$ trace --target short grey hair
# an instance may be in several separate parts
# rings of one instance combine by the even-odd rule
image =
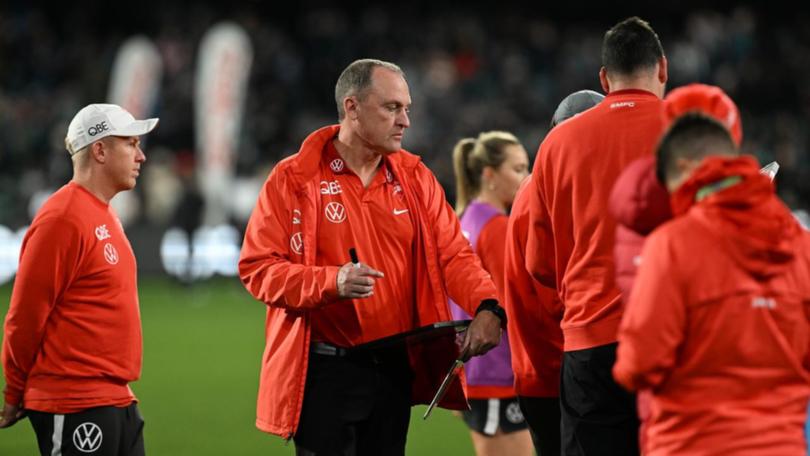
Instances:
[[[357,96],[361,99],[364,97],[366,89],[370,88],[372,72],[377,67],[382,67],[397,73],[405,78],[404,73],[400,67],[393,63],[375,59],[360,59],[353,62],[344,69],[337,81],[335,88],[335,99],[337,106],[339,120],[343,120],[345,113],[343,106],[343,101],[346,97]]]

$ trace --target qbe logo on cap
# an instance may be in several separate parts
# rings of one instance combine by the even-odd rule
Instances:
[[[102,121],[88,128],[88,133],[91,137],[96,136],[96,135],[109,130],[109,125],[108,127],[107,121]]]

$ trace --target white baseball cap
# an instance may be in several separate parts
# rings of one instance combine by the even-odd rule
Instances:
[[[124,137],[141,136],[153,130],[158,123],[159,118],[153,118],[142,120],[137,120],[127,111],[118,105],[110,104],[90,104],[81,109],[70,122],[65,142],[68,152],[73,155],[93,142],[108,136],[120,136]]]

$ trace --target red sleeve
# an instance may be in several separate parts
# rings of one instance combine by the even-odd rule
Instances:
[[[2,356],[3,368],[6,381],[5,400],[7,404],[21,405],[26,381],[40,350],[46,323],[59,298],[68,287],[79,265],[82,252],[81,231],[70,221],[59,217],[38,221],[29,228],[22,245],[18,272],[14,284],[8,313],[5,322]]]
[[[529,213],[528,232],[526,243],[525,267],[534,278],[544,286],[557,289],[556,269],[556,253],[549,209],[543,182],[550,170],[543,168],[544,157],[547,153],[545,141],[540,148],[531,179],[527,185]]]
[[[337,285],[337,272],[340,266],[310,266],[291,261],[291,244],[292,234],[290,227],[301,226],[293,224],[293,210],[288,203],[288,198],[295,198],[284,183],[283,173],[276,169],[271,174],[264,186],[248,223],[240,257],[239,266],[240,277],[246,288],[255,298],[269,305],[301,310],[317,308],[334,301],[338,298]],[[301,223],[316,223],[316,220],[300,220]]]
[[[656,387],[666,379],[674,366],[678,349],[684,338],[686,319],[685,294],[686,286],[678,275],[677,259],[665,232],[655,232],[646,241],[642,254],[642,263],[621,323],[618,335],[617,361],[613,369],[613,375],[617,382],[630,390]]]
[[[458,304],[470,315],[474,315],[480,303],[485,299],[498,299],[497,291],[490,275],[482,266],[479,258],[473,251],[467,239],[463,236],[458,218],[453,210],[447,202],[444,191],[432,173],[425,165],[420,163],[417,177],[424,189],[425,203],[428,215],[433,222],[434,236],[438,252],[440,265],[443,270],[446,288],[451,299]]]
[[[481,260],[483,267],[489,272],[501,298],[506,286],[504,272],[504,267],[506,240],[504,234],[506,233],[509,219],[506,215],[499,215],[492,218],[483,228],[479,234],[476,247],[476,251]]]

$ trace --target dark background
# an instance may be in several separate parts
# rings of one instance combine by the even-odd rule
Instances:
[[[773,3],[654,2],[618,6],[606,2],[596,5],[574,2],[535,2],[530,5],[511,5],[505,2],[452,5],[443,2],[351,3],[338,6],[320,2],[206,2],[182,3],[147,0],[118,5],[67,2],[46,7],[14,0],[0,5],[0,224],[15,230],[30,223],[29,202],[37,192],[56,189],[70,178],[72,168],[62,141],[70,118],[85,104],[105,101],[110,69],[119,45],[134,34],[143,34],[155,42],[164,60],[162,91],[154,113],[162,123],[147,139],[145,173],[177,176],[176,188],[186,192],[195,161],[193,110],[193,85],[199,39],[215,23],[228,19],[244,26],[253,43],[254,57],[237,162],[237,176],[260,183],[276,161],[296,151],[303,138],[314,129],[337,120],[333,95],[335,79],[346,65],[357,58],[374,57],[398,63],[406,72],[414,104],[404,147],[420,155],[439,178],[453,202],[451,148],[460,138],[496,128],[515,132],[532,156],[546,133],[553,109],[564,96],[581,88],[601,91],[598,80],[601,39],[608,27],[633,14],[648,20],[659,35],[670,63],[670,88],[696,81],[719,85],[737,102],[743,115],[744,151],[755,154],[764,163],[777,159],[782,166],[776,181],[782,198],[794,209],[806,208],[810,199],[810,163],[807,153],[810,106],[810,14]],[[196,224],[194,213],[178,196],[156,213],[149,201],[155,179],[142,177],[135,193],[143,204],[128,231],[159,236],[169,225]],[[246,220],[243,214],[232,221],[240,230]]]

